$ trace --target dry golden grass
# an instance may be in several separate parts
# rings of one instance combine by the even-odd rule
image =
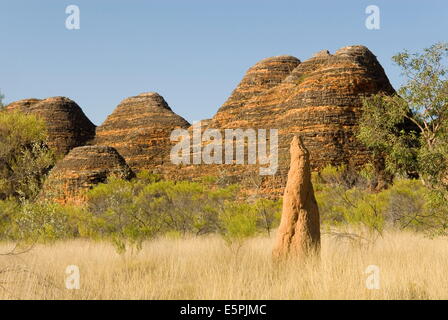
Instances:
[[[320,261],[311,261],[307,263],[289,262],[279,266],[272,263],[271,258],[272,239],[266,238],[250,239],[238,252],[231,250],[218,236],[184,239],[161,239],[146,243],[138,254],[121,256],[107,243],[80,240],[56,243],[52,245],[38,245],[29,252],[17,257],[0,256],[0,299],[244,299],[448,299],[448,293],[448,239],[428,239],[412,233],[388,233],[372,246],[368,247],[341,241],[329,236],[324,236]],[[81,277],[81,290],[66,290],[65,285],[65,270],[68,265],[79,265]],[[380,290],[368,290],[364,284],[368,275],[363,273],[368,265],[377,265],[380,269]],[[7,251],[10,245],[1,244],[0,252]]]

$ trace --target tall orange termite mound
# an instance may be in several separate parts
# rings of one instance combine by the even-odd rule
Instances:
[[[302,258],[313,255],[319,252],[320,248],[320,229],[319,212],[311,180],[311,170],[308,150],[305,147],[301,139],[294,136],[290,146],[290,154],[291,158],[286,187],[284,192],[282,213],[281,220],[273,253],[274,258],[279,259],[289,257],[297,257]]]

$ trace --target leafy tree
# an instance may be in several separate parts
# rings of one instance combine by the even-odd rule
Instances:
[[[54,164],[55,159],[53,153],[46,145],[47,134],[44,122],[32,115],[27,115],[17,112],[12,112],[0,111],[0,199],[4,199],[12,197],[18,199],[34,199],[37,195],[49,170]]]
[[[0,110],[2,110],[4,106],[3,103],[4,96],[0,90]]]
[[[447,170],[448,156],[448,43],[439,43],[425,49],[420,53],[410,53],[406,51],[399,53],[393,57],[393,61],[400,67],[405,80],[403,85],[394,96],[386,96],[381,93],[364,99],[364,110],[360,123],[359,139],[373,152],[376,159],[385,159],[385,170],[391,174],[402,174],[412,177],[419,176],[426,185],[433,189],[440,189],[448,190]]]

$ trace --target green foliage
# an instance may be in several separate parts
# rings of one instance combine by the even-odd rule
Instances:
[[[318,174],[313,174],[313,183],[321,217],[322,224],[341,226],[342,225],[353,225],[365,227],[371,231],[381,233],[384,226],[384,217],[382,213],[384,206],[384,201],[381,195],[370,191],[368,187],[369,183],[367,179],[369,170],[365,169],[360,172],[355,172],[347,169],[345,166],[335,167],[328,166]]]
[[[404,175],[416,172],[418,166],[417,159],[418,149],[420,144],[417,130],[405,120],[409,110],[407,105],[401,97],[397,96],[387,96],[382,94],[378,94],[367,97],[363,100],[363,114],[360,120],[358,138],[373,152],[374,156],[373,161],[377,164],[383,157],[385,161],[384,169],[387,173]]]
[[[401,52],[393,57],[394,62],[401,68],[405,81],[402,87],[398,90],[398,94],[392,97],[379,94],[364,99],[364,111],[361,119],[358,137],[375,155],[374,162],[381,164],[381,159],[385,159],[385,170],[391,174],[410,177],[420,177],[425,186],[429,188],[431,194],[426,196],[432,199],[433,208],[437,208],[437,214],[431,212],[431,216],[437,216],[443,233],[445,228],[445,218],[438,214],[445,211],[440,204],[448,200],[448,62],[448,43],[438,43],[418,53]],[[420,214],[411,219],[412,224],[419,220]]]
[[[173,237],[185,236],[187,234],[203,235],[209,233],[221,233],[228,243],[241,245],[246,238],[262,230],[269,234],[278,223],[280,216],[280,202],[260,198],[255,203],[246,203],[237,200],[238,186],[217,187],[209,178],[204,183],[184,181],[164,181],[158,176],[142,171],[133,180],[128,181],[112,177],[106,183],[97,185],[87,193],[87,201],[84,206],[79,207],[24,200],[18,201],[13,199],[0,201],[0,237],[4,239],[32,241],[47,241],[75,237],[83,237],[110,240],[120,253],[130,248],[140,249],[144,240],[163,235]]]
[[[4,96],[0,90],[0,112],[4,107],[4,106],[3,102]]]
[[[7,239],[11,237],[11,226],[13,217],[20,208],[19,204],[15,201],[11,200],[7,200],[1,201],[0,199],[0,239],[4,240]]]
[[[137,178],[131,181],[125,181],[118,179],[110,179],[107,184],[102,184],[91,190],[88,194],[87,211],[90,216],[88,229],[90,234],[99,237],[111,239],[120,250],[125,250],[129,245],[139,247],[143,240],[162,235],[171,235],[182,236],[188,234],[200,235],[219,231],[229,243],[240,243],[249,236],[260,230],[265,230],[269,234],[278,223],[280,216],[280,202],[264,199],[260,199],[252,204],[237,201],[238,185],[231,185],[223,188],[213,187],[209,178],[204,183],[184,181],[160,181],[150,176],[146,173],[140,173]]]
[[[397,179],[391,188],[382,192],[387,200],[387,206],[385,214],[385,218],[392,224],[401,228],[405,228],[422,229],[423,225],[423,217],[426,216],[427,211],[430,207],[428,200],[430,192],[419,180]]]
[[[355,188],[354,188],[346,191],[344,196],[346,203],[346,205],[340,208],[345,221],[349,224],[353,225],[366,227],[372,231],[376,231],[381,234],[384,228],[384,213],[386,206],[386,201],[382,193],[371,193]]]
[[[137,178],[130,181],[126,181],[118,179],[110,179],[108,183],[97,186],[88,193],[87,209],[91,215],[90,233],[102,237],[112,239],[119,249],[123,250],[128,246],[140,246],[143,240],[167,233],[178,233],[183,235],[190,233],[198,235],[217,231],[220,227],[219,216],[226,206],[226,202],[235,200],[236,196],[237,186],[231,186],[224,188],[211,188],[200,183],[183,181],[178,182],[168,181],[160,181],[159,178],[146,173],[140,173]]]
[[[139,247],[143,239],[152,235],[152,228],[147,226],[147,219],[142,219],[141,215],[135,204],[135,199],[140,191],[144,188],[145,180],[154,180],[148,175],[140,175],[144,180],[135,180],[130,182],[116,178],[110,178],[108,184],[100,184],[88,193],[88,213],[91,217],[85,221],[89,222],[84,232],[96,237],[106,237],[112,240],[120,251],[125,249],[127,241],[131,245],[135,245]]]
[[[165,181],[146,186],[138,198],[137,201],[139,207],[146,216],[154,216],[159,223],[159,228],[165,228],[169,230],[175,230],[185,234],[188,232],[200,233],[202,227],[206,224],[207,214],[207,207],[204,201],[207,201],[203,187],[199,183],[183,182],[176,183],[169,181]]]
[[[151,173],[149,171],[143,170],[139,172],[138,172],[134,181],[135,182],[136,182],[141,186],[161,181],[162,179],[160,175]]]
[[[239,250],[247,239],[262,232],[269,234],[279,223],[281,211],[281,201],[262,199],[249,203],[237,200],[238,186],[231,186],[224,188],[213,187],[196,182],[181,181],[177,182],[160,180],[157,176],[142,171],[134,180],[127,181],[112,177],[107,183],[98,185],[88,192],[88,201],[84,207],[74,207],[52,203],[10,200],[0,201],[0,239],[27,241],[49,241],[77,237],[110,240],[121,253],[130,248],[140,249],[143,241],[159,236],[180,237],[190,234],[200,235],[210,233],[220,233],[231,248]],[[446,203],[418,180],[408,179],[396,179],[389,189],[376,192],[370,187],[372,169],[367,167],[355,172],[344,166],[334,167],[329,166],[312,176],[324,230],[333,226],[345,228],[360,227],[355,230],[367,230],[359,237],[369,241],[380,235],[386,226],[427,232],[432,235],[441,234],[440,224],[448,228]]]
[[[254,209],[256,213],[257,221],[257,226],[258,228],[266,231],[269,237],[274,228],[278,226],[280,221],[281,215],[281,209],[282,201],[275,201],[261,198],[256,201],[253,205]]]
[[[314,172],[312,174],[312,179],[314,188],[319,190],[322,186],[322,184],[335,186],[335,187],[339,186],[345,189],[349,189],[353,187],[366,188],[371,186],[372,182],[375,178],[374,171],[369,164],[358,170],[356,170],[343,164],[339,166],[333,166],[329,165],[325,167],[320,171],[318,173]]]
[[[1,238],[11,240],[32,242],[43,241],[51,241],[59,239],[73,238],[79,236],[77,220],[77,215],[80,215],[81,209],[52,203],[33,203],[29,202],[19,203],[13,200],[8,200],[4,201],[0,201],[0,208],[2,215],[1,234]]]
[[[216,184],[218,180],[219,179],[215,176],[204,176],[200,178],[200,183],[210,186]]]
[[[256,234],[257,230],[257,216],[255,207],[245,203],[230,203],[225,209],[221,215],[220,218],[223,228],[223,236],[226,242],[230,245],[236,244],[239,248],[246,239]]]
[[[378,156],[386,159],[386,170],[393,174],[412,176],[419,175],[428,187],[448,191],[447,175],[448,151],[448,90],[448,43],[438,43],[418,53],[401,52],[393,57],[394,62],[401,68],[405,81],[402,87],[398,90],[398,94],[392,97],[379,94],[364,99],[364,110],[360,124],[359,139]]]
[[[43,183],[45,176],[48,171],[54,164],[55,159],[52,151],[45,144],[47,137],[46,130],[44,122],[32,115],[27,115],[17,112],[10,112],[0,111],[0,199],[5,199],[11,197],[25,200],[32,199],[36,197]]]
[[[445,196],[441,193],[427,187],[420,180],[397,179],[391,189],[384,191],[388,201],[388,206],[385,215],[387,220],[393,225],[405,230],[405,228],[423,232],[431,236],[440,235],[447,235],[448,227],[448,210],[446,203]]]
[[[446,107],[448,100],[448,66],[446,58],[448,57],[448,43],[438,43],[428,48],[424,48],[423,53],[410,53],[407,51],[401,52],[393,57],[394,62],[401,68],[402,74],[405,78],[405,82],[398,92],[406,103],[411,112],[412,121],[419,127],[421,131],[426,144],[431,148],[433,143],[437,143],[437,133],[445,133],[446,127],[445,122],[448,116],[448,111]],[[431,135],[436,133],[436,137]]]
[[[360,226],[371,233],[381,235],[385,227],[389,227],[419,231],[432,235],[445,234],[448,229],[448,214],[444,197],[424,185],[421,180],[412,179],[396,178],[391,186],[378,192],[373,190],[368,182],[372,177],[370,168],[365,168],[351,174],[359,182],[354,184],[347,184],[345,167],[326,167],[318,174],[313,174],[313,180],[322,223],[324,227]]]
[[[300,76],[295,80],[296,85],[297,84],[299,84],[303,82],[308,76],[309,75],[304,74]]]

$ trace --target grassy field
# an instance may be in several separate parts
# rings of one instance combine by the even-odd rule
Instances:
[[[110,244],[84,240],[61,242],[50,245],[38,245],[28,252],[17,256],[0,256],[0,299],[443,299],[448,299],[448,278],[446,274],[448,263],[448,238],[428,239],[416,234],[392,232],[386,234],[370,246],[340,240],[328,235],[323,235],[321,258],[305,263],[290,261],[281,265],[274,264],[271,259],[272,239],[259,237],[249,240],[238,251],[228,247],[225,242],[216,236],[184,239],[160,239],[145,243],[140,253],[119,255]],[[78,265],[80,272],[80,290],[65,289],[66,270],[67,265]],[[365,283],[368,276],[364,270],[370,265],[377,265],[380,269],[380,289],[368,290]],[[5,252],[12,247],[4,242],[0,247],[0,252]]]

